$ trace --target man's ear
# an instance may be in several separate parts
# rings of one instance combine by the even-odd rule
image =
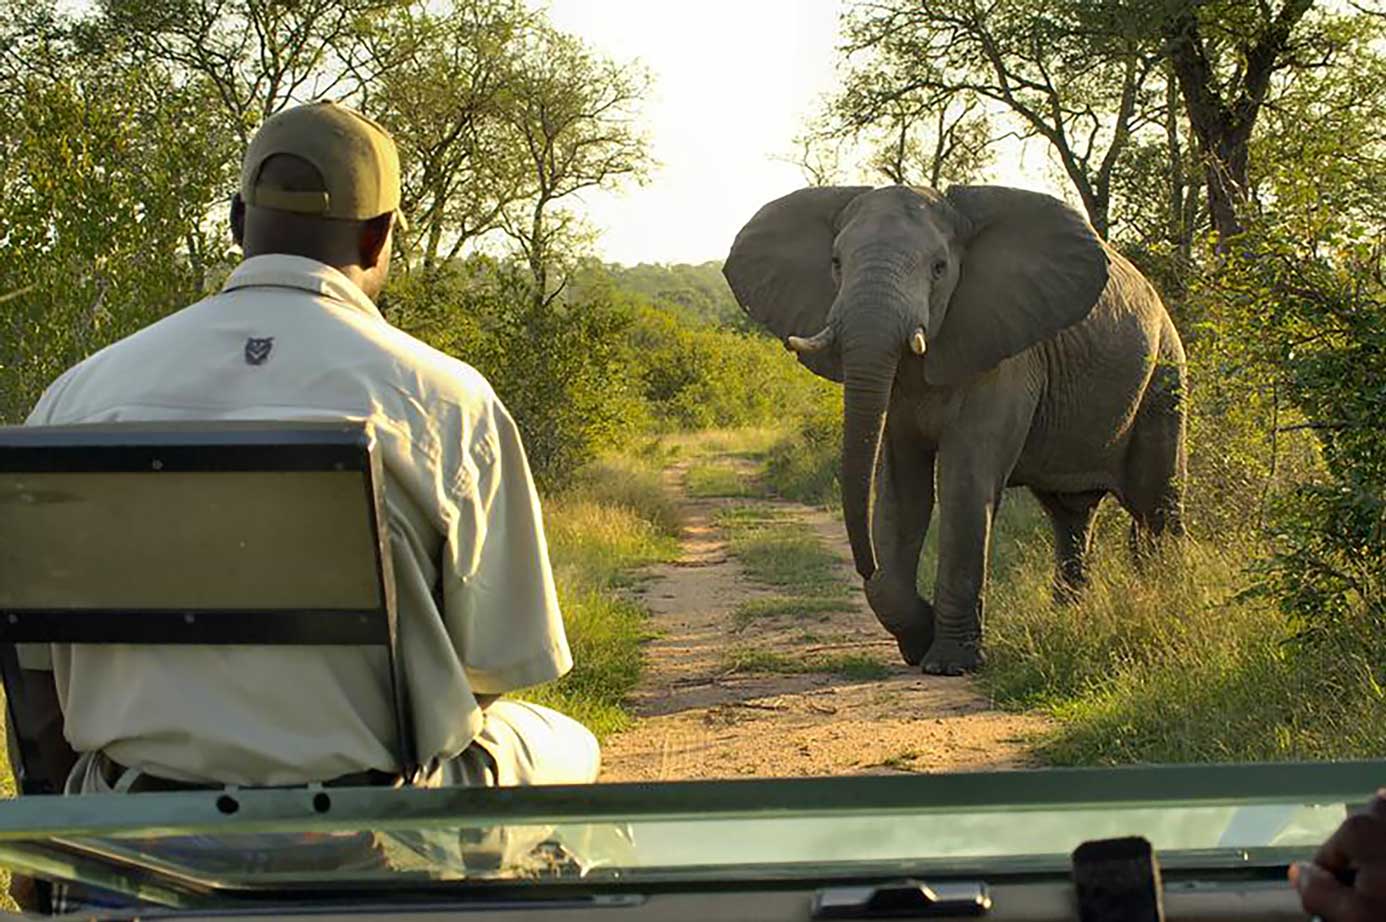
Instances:
[[[391,212],[363,222],[360,240],[360,264],[362,268],[368,270],[376,267],[384,255],[387,254],[394,214]]]
[[[244,247],[245,214],[247,210],[240,194],[236,193],[231,200],[230,211],[230,221],[233,239],[237,246]]]

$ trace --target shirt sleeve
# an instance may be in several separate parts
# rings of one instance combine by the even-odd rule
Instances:
[[[475,693],[502,694],[557,679],[571,669],[572,662],[549,559],[539,500],[515,422],[494,396],[472,432],[453,484],[455,502],[445,553],[443,580],[444,616]]]

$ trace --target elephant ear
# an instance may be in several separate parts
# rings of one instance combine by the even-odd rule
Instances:
[[[965,253],[943,325],[930,347],[924,366],[926,381],[936,385],[954,385],[996,366],[1002,361],[1084,319],[1096,304],[1108,281],[1108,257],[1100,238],[1082,214],[1050,195],[1000,186],[951,186],[945,198],[961,216],[961,237]]]
[[[722,270],[740,307],[784,341],[790,335],[809,337],[823,330],[836,292],[831,272],[831,254],[839,213],[853,200],[872,186],[805,188],[765,204],[737,235]],[[798,361],[819,375],[841,383],[843,378],[840,357],[835,349],[814,353],[798,353]]]

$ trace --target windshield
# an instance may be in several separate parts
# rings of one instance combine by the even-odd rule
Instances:
[[[0,856],[14,867],[62,868],[68,878],[172,905],[216,902],[219,896],[278,896],[305,888],[325,895],[360,889],[524,883],[617,886],[652,883],[850,878],[871,875],[975,874],[991,880],[1022,873],[1067,874],[1072,850],[1090,839],[1142,834],[1153,843],[1168,871],[1276,869],[1311,850],[1359,804],[1350,791],[1380,766],[1364,764],[1337,769],[1268,765],[1221,776],[1175,770],[1058,772],[1044,778],[1004,773],[927,779],[750,782],[650,787],[612,786],[580,796],[577,789],[533,789],[502,799],[486,790],[389,792],[344,789],[315,804],[304,791],[239,792],[233,810],[215,796],[187,794],[137,798],[110,796],[47,805],[42,821],[13,809],[0,836]]]
[[[459,882],[775,874],[779,868],[1005,860],[1057,866],[1082,838],[1143,832],[1165,853],[1234,864],[1263,849],[1304,849],[1381,783],[1386,735],[1386,23],[1379,0],[714,0],[682,4],[629,0],[178,0],[0,0],[0,642],[12,785],[5,860],[32,874],[130,874],[176,892],[411,878]],[[1204,799],[1153,781],[1090,804],[1082,789],[1035,804],[1025,790],[1195,769],[1254,779],[1306,766],[1357,773]],[[641,810],[684,783],[851,782],[820,812],[807,793],[773,817],[749,802],[722,813],[714,788],[666,816]],[[337,425],[363,427],[342,458],[229,448],[259,425]],[[554,807],[541,817],[445,812],[452,787],[514,790]],[[308,785],[375,792],[343,819],[252,793]],[[153,822],[110,792],[150,805],[210,803],[229,784],[240,813]],[[60,825],[29,799],[63,791],[92,798]],[[1015,785],[978,799],[951,779],[1010,774]],[[160,438],[201,428],[227,441],[166,449]],[[931,793],[856,811],[898,781]],[[64,441],[79,426],[99,426],[102,451]],[[631,809],[583,813],[608,795]]]

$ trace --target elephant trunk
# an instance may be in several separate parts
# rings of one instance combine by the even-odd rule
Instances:
[[[873,487],[891,389],[902,349],[897,344],[865,343],[844,350],[844,419],[841,467],[841,483],[845,522],[857,572],[866,580],[877,571],[877,559],[872,539]]]

